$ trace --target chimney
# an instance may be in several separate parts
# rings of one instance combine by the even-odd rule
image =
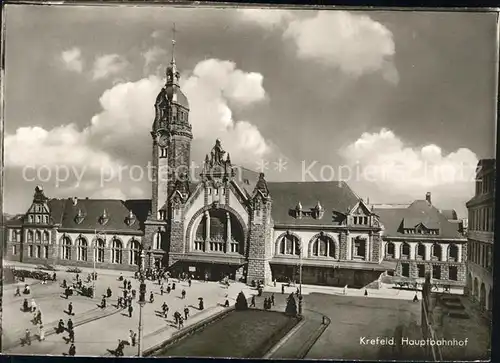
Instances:
[[[426,201],[430,204],[432,204],[431,199],[431,194],[432,193],[428,192],[426,194]]]

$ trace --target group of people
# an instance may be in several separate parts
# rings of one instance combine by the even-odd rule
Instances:
[[[30,302],[25,298],[22,305],[22,310],[25,312],[29,312],[33,314],[33,319],[31,320],[34,325],[38,326],[38,339],[42,342],[45,338],[45,333],[42,320],[42,312],[40,307],[36,303],[33,297]],[[24,340],[23,344],[31,345],[31,331],[26,328]]]

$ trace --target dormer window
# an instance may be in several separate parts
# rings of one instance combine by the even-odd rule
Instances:
[[[129,227],[130,226],[134,224],[136,220],[135,216],[131,210],[130,209],[129,214],[126,219],[126,223]]]
[[[104,225],[108,223],[109,219],[108,213],[107,212],[105,208],[102,214],[99,219],[99,223],[102,225]]]
[[[318,201],[314,209],[314,217],[317,219],[321,219],[323,217],[324,213],[324,209],[320,203],[319,201]]]
[[[79,209],[77,214],[75,218],[75,222],[78,224],[82,223],[85,217],[84,214],[81,209]]]

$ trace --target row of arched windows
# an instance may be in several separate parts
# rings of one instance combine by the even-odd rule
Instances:
[[[430,246],[426,246],[426,245],[422,243],[418,243],[415,248],[415,259],[420,260],[426,260],[426,249],[430,247],[430,256],[431,260],[441,260],[444,252],[442,247],[439,243],[434,243]],[[449,244],[447,251],[447,260],[452,261],[458,261],[458,246],[454,244]],[[410,252],[411,248],[410,244],[406,242],[403,242],[400,247],[400,251],[399,258],[404,259],[409,259],[411,254]],[[396,258],[396,245],[392,242],[388,242],[386,245],[385,257],[390,258]]]
[[[95,242],[95,246],[90,249],[88,242],[84,237],[78,237],[75,244],[76,248],[77,249],[73,250],[71,240],[69,237],[65,236],[62,240],[61,245],[61,258],[63,259],[70,260],[75,259],[79,261],[92,261],[89,257],[89,253],[94,253],[95,262],[105,262],[105,255],[106,245],[104,239],[98,238]],[[117,264],[123,264],[123,257],[125,249],[121,240],[115,238],[111,242],[110,249],[111,253],[109,262]],[[140,261],[140,256],[141,246],[140,242],[136,240],[131,240],[129,248],[130,253],[128,263],[132,265],[139,265]],[[73,251],[76,252],[76,256],[73,256]]]
[[[320,235],[312,239],[310,246],[309,255],[315,257],[319,257],[338,258],[338,247],[333,239],[326,235]],[[283,255],[299,256],[301,251],[301,245],[299,239],[296,235],[287,233],[278,239],[277,253]]]
[[[34,231],[32,230],[28,230],[27,233],[27,242],[34,243],[32,242],[39,243],[46,243],[48,244],[50,240],[50,235],[49,231],[42,231],[38,230]]]

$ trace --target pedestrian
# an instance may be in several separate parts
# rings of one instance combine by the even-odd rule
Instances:
[[[191,276],[188,280],[188,286],[191,287],[192,283]]]
[[[123,294],[122,292],[123,296],[123,298],[126,299],[127,297],[128,291],[127,290],[123,290]]]
[[[65,288],[63,289],[67,288],[67,283],[65,279],[63,279],[62,286],[62,288]]]
[[[70,349],[69,347],[68,355],[71,356],[75,356],[76,352],[76,349],[74,344],[71,344]]]
[[[107,290],[107,295],[106,293],[107,298],[110,298],[112,295],[112,291],[110,287],[108,287]]]
[[[128,282],[128,287],[127,285],[129,292],[132,288],[132,285],[130,279]]]
[[[166,317],[166,312],[168,312],[168,306],[165,301],[162,305],[162,309],[164,317],[166,318],[167,316]]]
[[[72,302],[69,302],[68,307],[68,314],[70,315],[74,315],[73,311],[73,307]]]
[[[131,329],[129,332],[129,334],[128,341],[129,345],[134,345],[132,344],[133,342],[133,337],[134,333]]]
[[[136,296],[136,291],[134,288],[131,292],[132,298],[133,299],[135,300]]]
[[[43,325],[40,325],[39,328],[39,332],[38,337],[39,335],[39,340],[41,341],[45,340],[45,334]]]
[[[179,320],[179,315],[180,315],[178,311],[177,311],[173,314],[175,325],[177,325]]]
[[[229,307],[229,301],[227,298],[225,301],[224,307]]]
[[[14,297],[21,296],[20,289],[19,287],[16,287],[16,289]]]
[[[189,316],[189,309],[186,305],[184,308],[184,312],[185,320],[187,320]]]
[[[74,326],[72,320],[70,319],[72,318],[68,319],[67,326],[68,331],[69,331],[73,330]]]
[[[273,286],[276,287],[276,279],[274,279],[273,282]]]
[[[167,286],[166,292],[167,290],[167,294],[170,294],[171,290],[171,287],[169,283]]]
[[[271,303],[274,307],[275,304],[275,301],[274,294],[273,292],[270,298]]]
[[[30,288],[28,284],[25,284],[24,291],[23,289],[23,294],[25,294],[29,295],[30,293]],[[23,280],[24,282],[24,277]]]
[[[284,294],[285,292],[285,287],[283,283],[281,285],[281,293]]]
[[[134,332],[132,338],[132,346],[136,346],[137,340],[137,334],[138,333]]]
[[[185,299],[186,295],[186,291],[183,289],[181,293],[182,299]]]
[[[60,319],[58,323],[57,331],[56,329],[57,334],[62,333],[65,329],[64,323],[63,319]]]
[[[160,288],[160,293],[163,297],[164,292],[164,288],[163,283]]]
[[[101,307],[102,309],[106,308],[106,298],[103,296],[101,303]]]
[[[368,296],[367,288],[366,290],[365,288],[364,296]]]
[[[299,296],[300,294],[300,290],[298,287],[296,290],[296,295]]]
[[[204,308],[204,303],[203,298],[199,298],[199,310],[203,310]]]
[[[26,312],[30,310],[29,304],[27,299],[25,298],[23,302],[23,311]]]
[[[56,273],[54,272],[52,276],[52,280],[55,281],[56,281],[56,277],[57,277]]]
[[[419,302],[418,297],[416,292],[415,295],[413,299],[413,302],[418,302],[418,300]]]
[[[207,282],[208,280],[208,273],[205,273],[204,277],[204,281]]]
[[[255,295],[252,295],[251,303],[250,307],[256,307]]]
[[[25,344],[30,345],[31,345],[31,334],[29,330],[30,329],[26,329],[25,334]]]
[[[79,279],[79,275],[77,272],[76,276],[76,280],[78,283]]]
[[[343,294],[346,295],[347,295],[347,291],[348,285],[345,285],[343,290]]]
[[[150,303],[153,303],[154,301],[154,295],[152,291],[151,290],[149,301],[150,299]]]
[[[178,321],[179,325],[179,329],[183,328],[183,326],[184,320],[182,316],[180,316]]]
[[[127,286],[127,281],[125,278],[123,281],[123,289],[125,290]]]
[[[42,313],[40,309],[38,309],[35,319],[36,323],[41,324],[42,324]]]
[[[129,317],[130,319],[132,316],[133,309],[132,305],[129,305],[128,309]]]
[[[34,299],[32,299],[31,302],[31,312],[34,312],[35,311],[37,307],[36,303]]]
[[[172,290],[175,290],[176,285],[174,281],[172,284]]]
[[[74,333],[74,329],[72,329],[68,331],[69,335],[69,337],[68,341],[74,343],[74,338],[75,340]]]
[[[264,300],[263,305],[264,310],[267,310],[268,308],[268,301],[267,296]]]

